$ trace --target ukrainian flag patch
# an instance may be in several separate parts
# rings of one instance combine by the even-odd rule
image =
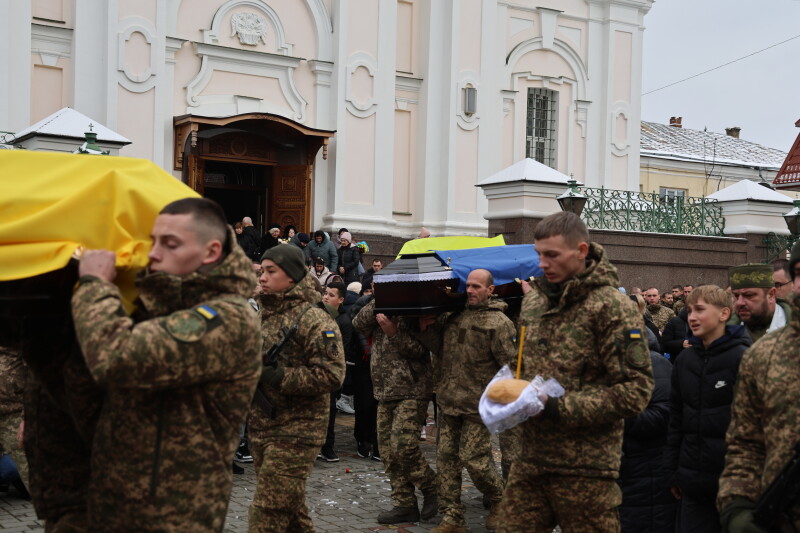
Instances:
[[[330,330],[327,330],[323,332],[323,337],[328,339],[332,339],[335,338],[335,334],[334,331]]]
[[[206,305],[204,305],[196,308],[197,313],[198,313],[202,316],[208,320],[211,320],[219,315],[214,309]]]
[[[640,339],[642,338],[641,331],[637,329],[630,330],[629,337],[631,339]]]

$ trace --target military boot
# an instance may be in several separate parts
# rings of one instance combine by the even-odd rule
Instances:
[[[413,507],[394,507],[390,510],[379,513],[377,520],[379,524],[394,524],[406,522],[418,522],[420,519],[419,509],[415,506]]]
[[[435,486],[423,492],[424,499],[420,515],[422,520],[428,520],[434,517],[438,512],[438,500],[436,487]]]
[[[462,525],[457,525],[447,521],[442,521],[439,525],[434,528],[430,530],[430,533],[469,533],[466,527]]]

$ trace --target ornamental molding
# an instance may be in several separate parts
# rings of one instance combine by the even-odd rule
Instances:
[[[233,32],[231,36],[238,33],[241,44],[258,45],[259,38],[266,44],[265,38],[268,20],[274,31],[276,39],[276,54],[287,56],[292,56],[293,45],[286,42],[286,35],[282,24],[276,12],[267,4],[259,0],[230,0],[217,10],[212,20],[210,29],[203,31],[203,44],[218,45],[224,19],[231,10],[242,8],[249,8],[257,12],[235,13],[231,18]],[[257,24],[260,20],[263,24],[263,28]],[[246,28],[241,24],[246,24],[250,26]]]
[[[377,112],[377,103],[375,100],[375,80],[378,69],[376,59],[371,55],[365,52],[357,52],[348,57],[346,75],[346,95],[345,97],[347,110],[353,115],[360,118],[366,118]],[[356,98],[353,91],[352,82],[353,77],[358,69],[363,67],[372,79],[372,90],[365,100],[360,100]]]
[[[141,17],[127,17],[119,22],[117,37],[117,82],[130,92],[139,93],[147,92],[155,86],[156,76],[154,69],[157,64],[158,51],[154,43],[157,38],[157,31],[150,21]],[[126,61],[126,50],[129,42],[134,33],[142,35],[149,49],[148,65],[142,72],[136,73],[132,71]]]
[[[55,66],[59,58],[70,58],[72,54],[72,44],[73,30],[65,28],[43,25],[42,24],[31,24],[31,52],[40,54],[42,64],[48,66]]]

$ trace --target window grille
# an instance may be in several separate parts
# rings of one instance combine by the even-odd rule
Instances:
[[[529,88],[527,102],[526,137],[527,142],[526,151],[526,157],[532,158],[541,163],[554,168],[557,163],[557,114],[558,104],[558,93],[552,90],[537,88]]]

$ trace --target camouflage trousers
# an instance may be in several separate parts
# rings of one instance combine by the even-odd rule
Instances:
[[[537,475],[533,467],[516,461],[512,468],[501,506],[497,532],[503,533],[550,533],[557,524],[563,533],[587,533],[592,532],[617,533],[621,530],[617,508],[622,502],[621,491],[614,479],[553,475]]]
[[[28,462],[24,451],[18,447],[18,430],[23,417],[22,412],[0,416],[0,453],[5,453],[9,455],[16,465],[21,479],[23,483],[27,488],[29,484],[28,469]]]
[[[408,508],[417,506],[415,486],[425,493],[436,488],[436,474],[424,458],[419,447],[420,430],[425,421],[429,402],[425,400],[406,399],[394,401],[383,401],[379,403],[377,415],[377,428],[379,447],[386,473],[389,478],[392,490],[391,496],[396,506]]]
[[[319,445],[286,440],[263,439],[255,432],[251,430],[250,437],[251,451],[257,476],[257,487],[249,512],[249,533],[314,532],[313,522],[308,514],[305,497],[306,481],[311,472],[319,450]]]
[[[443,522],[464,527],[464,506],[461,502],[462,480],[462,469],[466,468],[475,486],[495,505],[502,499],[502,482],[497,470],[492,454],[491,436],[488,430],[482,423],[463,416],[452,416],[440,412],[438,419],[437,454],[437,468],[439,479],[439,509],[443,516]]]
[[[506,483],[513,463],[517,460],[521,443],[522,427],[519,425],[502,432],[498,435],[501,457],[501,467],[503,483]]]

